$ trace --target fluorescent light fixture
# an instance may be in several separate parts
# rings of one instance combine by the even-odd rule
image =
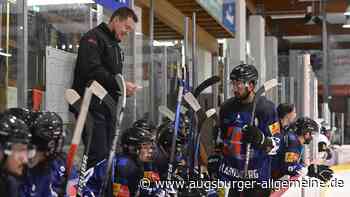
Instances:
[[[350,16],[350,5],[348,5],[346,11],[344,13],[345,16]]]
[[[314,39],[318,37],[319,36],[306,35],[304,36],[283,36],[282,39],[293,40],[299,40],[310,39]]]
[[[218,39],[218,41],[217,39],[218,43],[222,43],[222,45],[225,41],[225,39]]]
[[[1,57],[2,56],[9,57],[13,56],[11,54],[7,53],[0,52]]]
[[[301,18],[305,18],[305,14],[288,14],[284,15],[280,14],[282,15],[271,15],[269,16],[273,19],[290,19]]]
[[[153,45],[156,46],[175,46],[175,43],[174,42],[166,41],[153,41]]]
[[[284,36],[281,38],[289,41],[292,43],[311,43],[320,42],[322,40],[320,36],[312,35],[307,35],[303,36]]]
[[[28,6],[36,6],[51,5],[68,4],[81,4],[96,3],[92,0],[28,0],[27,3]]]

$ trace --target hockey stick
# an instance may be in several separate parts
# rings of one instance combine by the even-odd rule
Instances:
[[[202,162],[203,162],[206,166],[208,162],[208,158],[207,153],[204,147],[203,146],[202,142],[200,141],[201,137],[201,134],[204,132],[201,130],[205,129],[203,126],[208,124],[207,122],[212,120],[215,116],[216,118],[216,111],[213,107],[212,109],[210,109],[205,112],[207,117],[205,121],[202,123],[201,128],[201,129],[198,133],[198,134],[195,139],[196,141],[194,149],[195,151],[195,158],[198,158],[198,154],[199,152],[199,157]],[[198,168],[200,168],[198,160],[196,163],[198,164]]]
[[[168,167],[168,174],[167,178],[170,182],[173,171],[173,164],[175,159],[176,145],[176,141],[179,129],[180,124],[180,120],[181,106],[183,97],[184,87],[184,83],[180,78],[179,80],[179,89],[178,93],[176,110],[175,117],[175,127],[172,139],[171,150],[171,152]]]
[[[75,127],[73,134],[73,136],[70,147],[68,152],[66,164],[68,177],[69,177],[74,162],[74,158],[76,154],[78,146],[79,146],[81,138],[82,132],[83,131],[91,100],[92,94],[92,90],[88,86],[85,90],[84,95],[80,109],[78,118]],[[74,103],[78,101],[76,99]],[[79,104],[74,104],[77,105]]]
[[[277,86],[278,84],[278,83],[277,79],[272,79],[268,81],[267,81],[256,91],[253,102],[253,107],[251,115],[250,125],[253,126],[255,117],[256,105],[258,100],[264,93]],[[249,160],[251,152],[251,145],[249,142],[246,147],[246,153],[244,169],[244,173],[245,177],[248,177],[248,172]]]
[[[184,95],[184,99],[189,105],[196,114],[198,118],[198,122],[200,126],[201,124],[199,123],[203,123],[203,122],[207,117],[205,112],[201,106],[200,105],[198,101],[191,92],[189,92]],[[199,126],[199,130],[200,132],[200,128]]]
[[[98,97],[104,102],[105,102],[109,109],[109,110],[114,110],[116,105],[117,109],[115,119],[115,131],[112,145],[107,162],[107,167],[106,172],[102,186],[99,193],[99,196],[102,197],[106,189],[108,182],[110,178],[111,171],[113,159],[115,155],[116,149],[117,144],[121,128],[121,124],[123,119],[124,114],[124,110],[126,106],[126,87],[124,78],[121,74],[117,74],[115,78],[121,93],[121,94],[118,99],[118,105],[115,104],[114,100],[113,99],[108,93],[106,90],[98,92]],[[113,113],[112,111],[110,112]]]
[[[79,175],[78,185],[77,196],[82,196],[82,194],[83,190],[86,185],[84,181],[87,168],[88,156],[91,144],[92,139],[94,122],[92,117],[89,112],[88,112],[86,120],[86,131],[87,137],[88,137],[86,146],[84,149],[84,154],[82,158]],[[77,111],[80,111],[80,107],[81,101],[80,95],[74,90],[72,89],[67,89],[65,93],[65,98],[68,103]],[[99,83],[95,81],[91,84],[92,93],[95,95],[98,95],[98,92],[103,91],[103,87],[99,85]]]
[[[67,89],[64,96],[66,101],[74,108],[74,110],[78,111],[82,110],[80,109],[81,103],[82,101],[80,96],[75,90],[71,89]],[[84,178],[86,169],[87,161],[88,147],[85,147],[85,149],[81,164],[79,176],[77,196],[81,196],[81,192],[84,186],[83,183]],[[93,122],[89,113],[88,112],[86,119],[87,119],[86,124],[86,131],[88,135],[88,145],[86,146],[89,146],[91,139],[92,134]],[[68,184],[66,184],[66,191],[69,191]]]

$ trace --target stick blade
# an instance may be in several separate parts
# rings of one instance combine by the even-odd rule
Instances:
[[[66,89],[64,95],[65,100],[71,105],[73,105],[75,103],[81,98],[79,94],[73,89]]]
[[[198,101],[195,97],[191,92],[186,93],[184,96],[183,95],[185,101],[186,101],[195,112],[199,111],[200,108],[201,110],[201,107]]]
[[[268,91],[273,88],[277,86],[278,84],[278,83],[277,79],[272,79],[270,80],[265,82],[263,86],[264,86],[265,91]]]
[[[117,74],[115,78],[117,83],[120,90],[121,96],[119,97],[119,101],[121,101],[122,107],[125,107],[126,103],[126,86],[124,78],[121,74]]]
[[[213,76],[209,78],[204,81],[194,90],[193,95],[196,97],[198,97],[202,91],[211,86],[217,83],[221,80],[219,76]]]
[[[216,115],[216,109],[214,108],[212,108],[206,111],[206,116],[209,118],[214,117],[212,116]]]
[[[102,85],[96,81],[93,81],[90,86],[90,88],[93,94],[99,98],[101,100],[105,99],[104,98],[108,93]]]

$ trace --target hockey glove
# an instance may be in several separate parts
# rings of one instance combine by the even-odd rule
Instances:
[[[254,126],[253,126],[248,125],[243,128],[243,142],[246,143],[250,143],[260,148],[264,148],[271,147],[273,146],[272,141],[270,138],[266,138],[260,129]]]
[[[332,153],[330,149],[328,147],[326,150],[327,155],[326,160],[330,160],[332,157]]]
[[[333,170],[331,170],[328,166],[322,165],[317,165],[317,174],[315,171],[316,168],[314,164],[313,164],[308,167],[308,173],[307,175],[311,177],[314,177],[324,182],[328,182],[333,176]]]

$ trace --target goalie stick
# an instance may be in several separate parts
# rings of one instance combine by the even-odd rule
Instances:
[[[84,181],[87,168],[88,156],[90,149],[93,132],[93,127],[94,125],[93,118],[88,111],[88,113],[86,119],[86,127],[85,125],[86,130],[85,130],[88,140],[87,138],[87,143],[85,148],[84,149],[84,154],[81,161],[78,184],[77,193],[77,197],[82,196],[82,194],[83,190],[86,185]],[[72,89],[67,89],[65,92],[65,99],[76,111],[80,111],[81,99],[80,95],[74,90]],[[91,86],[93,86],[92,90],[94,95],[98,95],[97,94],[96,90],[101,91],[99,86],[98,82],[94,82]]]
[[[277,86],[278,84],[278,83],[277,79],[272,79],[268,81],[267,81],[256,91],[253,102],[253,107],[251,115],[250,125],[253,126],[255,117],[256,105],[258,100],[264,93]],[[244,176],[247,177],[248,177],[248,172],[249,160],[251,153],[251,145],[252,144],[248,143],[246,149],[247,152],[246,153],[244,169]]]
[[[84,188],[83,182],[85,173],[87,166],[88,149],[89,150],[88,146],[90,146],[91,137],[89,136],[92,136],[93,123],[91,115],[88,112],[86,119],[87,119],[86,124],[86,130],[88,137],[88,143],[87,147],[85,147],[84,153],[81,164],[79,176],[78,185],[77,196],[81,196],[83,188]],[[82,101],[80,96],[75,90],[71,89],[67,89],[64,95],[65,99],[76,111],[80,111],[80,109]],[[68,189],[66,185],[66,187],[66,192]]]
[[[78,146],[79,146],[81,140],[81,136],[83,131],[87,116],[93,92],[95,92],[98,90],[92,90],[93,86],[88,86],[85,90],[79,113],[76,124],[74,129],[73,136],[69,150],[67,156],[66,164],[68,177],[69,177],[74,162],[74,158],[76,154]],[[70,102],[77,102],[77,100],[74,100]],[[94,84],[94,80],[92,84]],[[77,105],[79,104],[75,104],[73,105]]]

